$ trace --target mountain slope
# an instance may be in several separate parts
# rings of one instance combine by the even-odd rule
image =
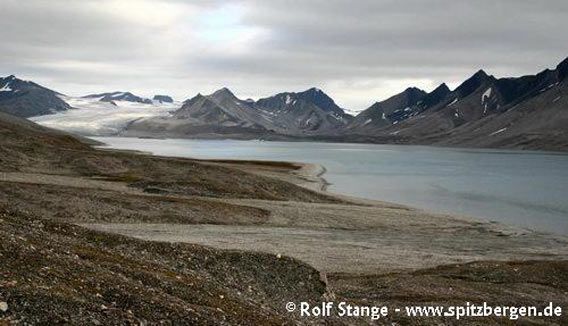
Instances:
[[[504,147],[532,149],[568,150],[568,136],[565,131],[567,110],[565,99],[567,84],[568,58],[552,70],[546,70],[538,74],[513,78],[503,78],[497,79],[480,70],[435,105],[425,108],[421,113],[398,124],[375,130],[373,135],[378,136],[396,135],[408,143],[449,145],[453,146]],[[364,130],[358,131],[363,134]]]
[[[236,126],[259,129],[269,129],[271,122],[264,112],[255,109],[249,102],[238,99],[228,88],[223,88],[207,96],[199,94],[193,98],[185,102],[181,108],[173,113],[173,116],[178,119],[185,119],[193,122],[197,124],[216,124],[220,126]]]
[[[29,166],[32,172],[45,167],[51,161],[57,161],[61,159],[61,151],[91,150],[88,143],[94,144],[96,142],[89,140],[75,137],[63,132],[44,127],[22,118],[0,112],[0,170],[5,171],[19,171]],[[53,166],[53,170],[58,169]]]
[[[400,93],[380,102],[377,102],[367,109],[358,114],[352,122],[347,126],[347,130],[361,132],[372,132],[376,130],[399,122],[414,114],[412,108],[427,96],[427,93],[415,87],[411,87]]]
[[[49,114],[70,109],[71,107],[59,97],[60,94],[30,81],[25,81],[17,78],[12,75],[4,78],[0,78],[0,112],[6,113],[20,117],[29,117]]]
[[[184,102],[183,106],[172,113],[171,117],[164,117],[149,119],[142,119],[133,123],[127,128],[126,135],[147,136],[157,135],[214,137],[219,134],[223,137],[244,138],[253,138],[277,135],[284,137],[303,137],[312,135],[333,133],[338,131],[351,121],[352,117],[344,112],[333,100],[320,90],[314,88],[298,93],[281,93],[274,96],[256,101],[238,99],[228,88],[223,88],[209,95],[198,95]]]
[[[311,88],[302,92],[283,92],[267,98],[260,99],[255,103],[258,105],[265,108],[281,108],[285,105],[291,104],[295,101],[302,101],[317,106],[326,112],[334,113],[338,116],[342,116],[345,115],[344,110],[337,105],[333,99],[326,94],[321,89],[315,88]]]
[[[480,70],[464,82],[453,91],[449,93],[439,102],[429,107],[424,108],[420,115],[412,117],[398,125],[385,129],[388,133],[396,133],[401,135],[419,137],[435,133],[448,131],[465,123],[479,119],[497,110],[502,106],[504,102],[498,90],[495,86],[496,79],[492,76],[488,76],[484,71]]]
[[[331,133],[339,130],[349,123],[353,118],[351,115],[347,114],[326,94],[321,90],[314,87],[302,92],[288,92],[280,93],[270,97],[259,99],[254,105],[258,110],[266,111],[273,117],[274,129],[285,134],[297,135]]]
[[[130,136],[149,136],[192,137],[198,136],[207,138],[216,137],[241,138],[247,139],[260,137],[265,134],[272,132],[273,123],[268,113],[254,108],[253,103],[238,99],[228,88],[223,88],[209,95],[198,95],[184,102],[183,106],[171,114],[171,116],[146,119],[141,119],[130,124],[123,135]]]
[[[487,147],[530,149],[568,150],[568,84],[566,78],[564,80],[547,85],[540,85],[541,89],[538,94],[518,103],[514,104],[501,114],[495,114],[478,121],[457,128],[446,135],[434,136],[432,140],[439,145]]]

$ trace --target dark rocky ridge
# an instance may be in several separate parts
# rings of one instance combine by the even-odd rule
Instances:
[[[416,112],[413,109],[420,101],[426,97],[427,93],[415,87],[411,87],[400,93],[391,97],[384,101],[377,102],[367,109],[358,114],[353,121],[347,128],[354,131],[363,130],[372,130],[375,128],[381,128],[401,121],[409,117]]]
[[[340,116],[346,115],[345,114],[344,110],[337,105],[333,99],[326,94],[321,89],[315,88],[311,88],[302,92],[288,92],[280,93],[270,97],[259,99],[256,103],[259,107],[270,109],[280,109],[284,106],[289,104],[294,101],[303,101],[314,105],[327,112],[332,112]]]
[[[82,97],[85,98],[100,98],[100,101],[106,102],[123,101],[133,102],[147,104],[152,104],[152,100],[145,98],[140,97],[133,94],[129,92],[111,92],[109,93],[92,94],[88,95]]]
[[[49,114],[70,109],[72,108],[60,98],[60,94],[30,81],[25,81],[17,78],[12,75],[4,78],[0,78],[0,112],[6,113],[20,117],[29,117]]]
[[[568,133],[561,126],[567,123],[566,95],[568,87],[566,80],[568,58],[552,70],[546,70],[538,74],[513,78],[495,78],[480,70],[465,81],[453,91],[449,91],[444,85],[438,88],[408,109],[411,113],[396,122],[366,125],[362,127],[354,122],[361,123],[364,117],[374,111],[374,107],[362,112],[346,130],[343,136],[351,141],[373,138],[378,142],[398,143],[455,146],[558,150],[563,151],[568,150]],[[404,93],[392,97],[402,97]]]
[[[318,88],[311,88],[302,92],[290,92],[280,93],[271,97],[259,99],[254,105],[258,110],[269,111],[274,118],[273,120],[280,128],[275,129],[284,134],[299,135],[330,133],[336,132],[348,124],[353,118],[335,103],[334,100]]]
[[[173,103],[173,101],[172,97],[165,95],[155,95],[153,98],[154,101],[158,101],[164,103]]]
[[[568,59],[566,59],[553,70],[546,70],[538,74],[513,78],[497,78],[487,75],[483,70],[479,71],[439,101],[421,109],[421,113],[417,116],[409,118],[397,124],[371,130],[357,130],[353,133],[361,132],[376,137],[394,136],[398,142],[413,144],[483,147],[503,147],[525,149],[568,150],[568,134],[562,125],[566,126],[568,113],[566,102],[568,87],[565,71]]]

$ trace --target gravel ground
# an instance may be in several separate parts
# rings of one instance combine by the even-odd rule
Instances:
[[[445,306],[486,301],[493,305],[545,305],[549,302],[568,308],[568,268],[566,239],[453,216],[434,215],[403,206],[336,196],[319,191],[325,187],[321,167],[279,162],[215,162],[147,156],[128,152],[98,151],[72,136],[47,129],[29,122],[0,114],[0,324],[71,324],[75,325],[148,324],[252,325],[313,324],[375,324],[370,319],[304,318],[285,310],[285,303],[306,301],[313,305],[330,300],[397,307],[413,304]],[[456,320],[437,318],[408,318],[391,314],[378,323],[393,325],[457,325]],[[521,322],[528,324],[568,324],[566,317],[553,319],[527,318]],[[507,319],[461,320],[459,324],[513,324]]]

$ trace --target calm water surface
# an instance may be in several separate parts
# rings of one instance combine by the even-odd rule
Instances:
[[[94,137],[114,148],[148,151],[158,155],[220,159],[250,159],[311,162],[324,165],[328,172],[323,176],[332,184],[328,191],[367,198],[395,202],[437,212],[458,214],[497,221],[541,231],[568,234],[568,155],[552,153],[493,150],[456,149],[414,146],[300,142],[273,142],[218,140],[146,139],[115,137]]]

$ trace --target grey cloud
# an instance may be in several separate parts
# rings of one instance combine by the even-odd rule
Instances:
[[[95,90],[126,89],[149,95],[159,90],[183,98],[199,91],[206,92],[222,86],[230,86],[241,97],[258,97],[285,90],[298,90],[312,85],[322,87],[345,106],[360,109],[401,89],[405,83],[431,88],[444,81],[454,85],[480,68],[499,76],[532,73],[554,65],[568,55],[564,32],[568,29],[568,3],[563,0],[539,1],[525,0],[471,1],[441,0],[419,1],[364,0],[356,1],[322,0],[301,1],[293,0],[190,1],[174,0],[138,1],[123,0],[133,12],[116,15],[110,10],[98,10],[113,5],[113,0],[53,1],[32,0],[24,1],[0,0],[0,73],[15,73],[46,82],[57,90],[76,94]],[[217,9],[229,4],[235,7],[236,26],[228,27],[244,31],[240,41],[206,41],[199,34],[201,19],[215,15]],[[136,4],[150,3],[157,16],[174,4],[176,18],[159,26],[150,18],[133,21],[127,16],[136,14]],[[216,23],[223,24],[223,16]]]

